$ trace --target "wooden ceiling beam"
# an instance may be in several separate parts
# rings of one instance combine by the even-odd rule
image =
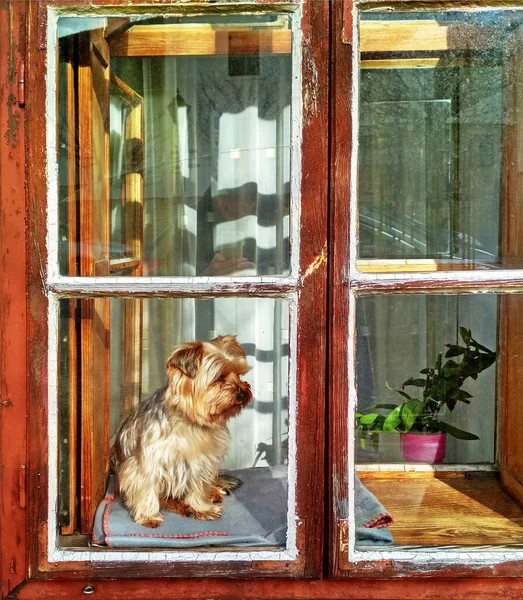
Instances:
[[[119,57],[186,56],[239,55],[266,54],[291,54],[291,31],[286,29],[241,30],[219,29],[214,29],[202,27],[176,27],[149,25],[151,26],[134,26],[123,34],[114,36],[109,41],[111,56]]]
[[[435,21],[424,20],[396,21],[360,21],[360,52],[364,53],[395,52],[420,52],[458,50],[477,50],[495,47],[500,45],[502,32],[498,29],[482,27],[472,24],[442,23]]]

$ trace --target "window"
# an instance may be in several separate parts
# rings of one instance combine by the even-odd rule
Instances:
[[[2,310],[0,316],[0,502],[2,594],[29,599],[79,594],[119,598],[127,595],[194,598],[409,597],[467,598],[474,594],[519,598],[523,513],[523,475],[520,347],[523,274],[520,263],[521,69],[523,12],[519,6],[419,4],[304,0],[201,2],[194,0],[100,0],[96,4],[66,0],[5,1],[0,7],[0,122],[8,124],[0,146],[0,287]],[[236,337],[251,369],[235,366],[254,397],[228,424],[230,441],[220,466],[224,482],[243,482],[222,500],[219,489],[206,496],[220,519],[193,518],[189,503],[176,494],[161,496],[166,505],[142,523],[117,488],[123,425],[170,394],[175,368],[191,380],[200,359],[183,363],[173,353],[180,345],[202,339],[208,352]],[[421,456],[413,454],[420,437],[433,443]],[[195,438],[186,447],[197,453]]]
[[[341,523],[341,569],[355,569],[378,559],[395,561],[388,573],[402,573],[410,561],[417,561],[430,571],[454,564],[466,551],[468,564],[496,564],[515,559],[523,538],[520,454],[516,437],[520,427],[518,354],[520,289],[519,228],[519,112],[521,91],[517,72],[521,51],[521,14],[519,10],[439,11],[369,9],[365,4],[355,14],[359,40],[354,56],[355,78],[359,83],[354,98],[355,121],[352,199],[349,313],[349,345],[348,448],[348,514],[356,515],[377,498],[384,528],[370,542],[359,539],[357,522]]]
[[[80,17],[59,17],[57,25],[63,75],[58,82],[58,114],[65,152],[57,173],[61,195],[58,212],[62,227],[57,254],[62,276],[162,277],[272,276],[274,284],[290,273],[289,232],[290,183],[291,35],[288,15],[261,15],[250,18],[163,18],[160,24],[146,15],[129,20],[126,26],[110,17],[85,21]],[[234,471],[264,464],[280,480],[278,489],[287,489],[288,406],[289,336],[289,300],[275,298],[237,298],[118,299],[109,297],[63,301],[61,311],[66,343],[62,353],[70,358],[61,375],[60,405],[63,416],[60,493],[62,535],[92,534],[101,512],[95,514],[105,492],[110,454],[121,422],[143,400],[163,384],[168,356],[176,345],[192,339],[205,340],[234,333],[246,351],[253,369],[248,377],[255,391],[254,403],[229,425],[233,442],[223,466]],[[257,544],[286,541],[287,500],[283,492],[275,501],[280,518]],[[67,146],[69,129],[78,130],[77,139]],[[167,518],[159,535],[169,536]],[[195,35],[203,47],[194,49]]]
[[[326,213],[324,199],[314,216],[302,209],[319,198],[315,183],[304,192],[300,181],[318,178],[318,162],[301,155],[300,147],[321,125],[325,107],[302,108],[303,88],[311,82],[301,74],[302,8],[284,4],[273,7],[238,6],[222,11],[182,6],[90,11],[87,17],[72,7],[54,7],[48,11],[47,130],[47,192],[48,228],[47,281],[39,305],[48,320],[48,388],[43,387],[49,438],[43,429],[38,443],[48,448],[49,470],[45,524],[39,552],[41,562],[68,571],[80,560],[96,573],[108,560],[152,568],[152,574],[187,576],[230,573],[299,574],[318,571],[322,534],[309,539],[311,528],[321,530],[323,502],[310,504],[310,487],[323,491],[322,435],[312,447],[306,441],[312,429],[322,431],[324,375],[312,384],[306,370],[307,361],[319,362],[316,376],[324,371],[322,352],[326,304],[324,292],[311,294],[325,277]],[[168,359],[177,346],[191,340],[226,340],[235,335],[251,368],[244,376],[254,392],[252,402],[228,425],[231,441],[222,468],[244,485],[224,500],[224,516],[216,523],[166,513],[157,530],[133,521],[114,493],[118,466],[113,460],[120,424],[170,379]],[[303,126],[300,115],[311,112],[311,124]],[[129,521],[120,529],[119,514]]]

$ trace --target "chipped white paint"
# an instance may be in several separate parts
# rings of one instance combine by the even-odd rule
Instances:
[[[313,273],[318,270],[321,266],[327,264],[327,241],[325,241],[324,245],[321,252],[311,263],[307,269],[302,277],[302,283],[306,279]]]
[[[301,158],[303,101],[302,94],[302,32],[301,28],[302,16],[302,8],[300,4],[291,19],[292,43],[292,72],[291,95],[292,102],[291,107],[291,139],[290,157],[291,165],[290,198],[290,212],[291,216],[290,227],[291,261],[291,276],[297,280],[299,273],[300,238],[299,225],[301,221],[301,194],[302,172]]]
[[[398,550],[375,552],[377,551],[362,552],[349,548],[349,561],[354,563],[363,562],[393,561],[404,562],[414,562],[422,566],[430,567],[431,564],[440,566],[460,564],[472,568],[482,568],[512,561],[521,561],[523,557],[523,551],[504,547],[497,550],[490,547],[487,552],[482,548],[477,550],[468,548],[465,553],[462,547],[457,546],[451,549],[424,548],[420,547],[410,550]]]
[[[286,291],[291,295],[297,288],[296,278],[267,276],[223,277],[142,277],[135,278],[126,276],[116,277],[68,277],[56,275],[53,279],[49,278],[48,285],[51,290],[58,294],[70,294],[76,292],[84,294],[112,294],[116,293],[133,295],[176,294],[188,295],[206,292],[210,294],[222,293],[227,291],[234,292],[239,286],[245,289],[248,285],[249,294],[256,293],[257,288],[264,288],[262,293],[266,294],[268,286],[274,286]],[[277,295],[286,295],[284,291]]]
[[[58,139],[57,122],[57,96],[56,75],[58,71],[58,50],[57,45],[58,37],[57,26],[58,18],[55,12],[48,8],[47,15],[48,28],[47,33],[46,76],[46,140],[47,150],[46,154],[47,160],[47,215],[48,219],[47,226],[47,244],[48,258],[47,273],[48,281],[53,279],[58,273],[59,218],[58,213],[58,154],[57,143]]]
[[[268,560],[281,561],[292,561],[297,559],[297,553],[288,551],[274,552],[254,552],[250,551],[238,552],[178,552],[174,551],[168,552],[110,551],[104,552],[74,551],[54,549],[50,550],[48,559],[50,563],[85,561],[100,562],[148,562],[152,563],[173,562],[179,563],[184,562],[227,562],[264,561]]]
[[[351,166],[349,200],[350,198],[350,224],[349,247],[349,272],[351,277],[359,272],[356,270],[358,230],[359,225],[358,204],[358,167],[359,145],[359,81],[360,77],[359,58],[359,14],[355,6],[353,9],[353,17],[352,70],[353,74],[351,90],[351,105],[352,137],[351,142],[352,152],[350,164]]]
[[[478,464],[437,464],[407,463],[403,464],[399,463],[385,464],[387,463],[361,463],[355,466],[357,472],[449,472],[495,472],[499,471],[499,467],[495,464],[490,463]]]
[[[288,445],[288,495],[287,518],[287,551],[297,557],[296,538],[296,530],[299,519],[296,503],[297,451],[296,425],[298,417],[297,376],[297,337],[298,305],[296,297],[289,300],[289,330],[289,390]]]
[[[350,293],[349,300],[348,325],[349,329],[348,352],[348,382],[349,386],[348,401],[348,417],[347,421],[348,433],[347,461],[348,473],[348,499],[347,506],[349,522],[348,535],[349,560],[351,560],[351,552],[355,547],[355,519],[354,521],[355,510],[355,416],[357,404],[357,393],[355,373],[356,373],[356,356],[355,352],[356,346],[356,300],[354,295]]]
[[[156,18],[167,17],[191,17],[206,16],[213,14],[226,15],[228,12],[235,15],[249,15],[267,12],[267,6],[262,5],[256,0],[223,0],[219,1],[209,0],[170,0],[171,4],[163,3],[145,5],[135,4],[131,0],[125,5],[115,5],[110,7],[93,4],[85,7],[77,6],[58,6],[51,8],[58,16],[90,18],[99,17],[109,17],[113,18],[135,16]],[[289,1],[285,0],[271,0],[271,11],[291,15],[297,12],[300,0]],[[234,12],[230,10],[234,7]]]
[[[507,282],[513,281],[521,285],[523,282],[523,269],[484,270],[450,271],[418,272],[386,273],[368,273],[358,272],[355,266],[350,275],[351,285],[356,288],[362,285],[380,284],[383,286],[397,287],[398,285],[419,282],[423,284],[427,283],[462,282],[469,283],[475,285],[487,284],[490,282],[499,282],[503,280]]]
[[[75,561],[110,562],[196,562],[295,561],[298,555],[296,544],[296,529],[300,522],[296,509],[296,426],[298,409],[296,400],[297,322],[297,303],[299,260],[299,229],[301,185],[301,141],[302,137],[301,72],[301,6],[284,2],[280,6],[283,13],[292,11],[291,26],[293,34],[291,146],[291,277],[157,277],[98,277],[86,278],[61,276],[59,272],[59,240],[56,83],[57,63],[58,16],[83,16],[81,12],[69,9],[48,9],[46,109],[48,221],[47,230],[48,267],[46,284],[49,291],[48,422],[49,479],[48,484],[48,562],[55,563]],[[58,483],[58,368],[59,296],[77,292],[79,296],[100,293],[104,294],[155,295],[167,294],[208,295],[234,291],[236,286],[247,287],[249,295],[256,296],[258,288],[265,288],[257,294],[265,296],[277,295],[289,298],[290,312],[289,411],[289,432],[287,542],[285,549],[270,551],[205,552],[193,551],[137,551],[71,550],[59,548],[57,515]],[[168,16],[188,14],[175,5],[164,8]],[[245,2],[245,14],[261,9],[258,4]],[[108,16],[103,10],[90,7],[89,15]],[[273,285],[281,290],[274,294],[266,289]],[[121,16],[111,12],[112,17]]]
[[[48,333],[48,346],[49,350],[48,357],[48,454],[49,458],[48,477],[48,529],[50,533],[48,541],[48,551],[49,557],[56,547],[56,536],[58,529],[57,519],[58,503],[58,461],[59,451],[58,428],[58,346],[59,342],[58,337],[59,328],[58,323],[58,299],[52,295],[49,298]]]
[[[358,193],[359,105],[359,12],[356,4],[353,10],[353,50],[352,119],[353,126],[352,143],[350,199],[350,212],[351,216],[349,258],[349,325],[348,358],[349,385],[348,430],[348,510],[349,514],[348,541],[348,560],[353,563],[386,561],[411,562],[422,567],[440,566],[461,564],[473,568],[482,568],[507,562],[523,560],[523,550],[503,546],[499,547],[485,546],[473,548],[456,546],[435,548],[423,547],[399,547],[378,551],[365,551],[356,549],[354,512],[355,492],[355,470],[372,470],[368,464],[356,468],[354,452],[355,442],[355,413],[357,405],[356,366],[355,350],[356,346],[356,299],[358,291],[364,285],[366,293],[372,293],[372,286],[378,284],[382,290],[388,286],[392,288],[404,283],[424,285],[428,282],[435,284],[451,281],[483,285],[503,279],[523,283],[523,270],[454,271],[450,272],[392,273],[361,273],[357,269],[358,209],[357,203]],[[406,465],[380,465],[377,470],[426,471],[431,470],[440,471],[447,470],[445,465]],[[497,470],[494,465],[457,465],[449,465],[451,470]]]
[[[348,534],[348,559],[353,561],[352,554],[355,548],[355,452],[355,414],[357,405],[356,370],[356,299],[349,286],[349,293],[348,330],[349,334],[348,347],[348,414],[348,446],[347,450],[348,482],[348,500],[347,505],[349,521]],[[353,52],[352,56],[353,68],[351,116],[353,125],[352,130],[352,148],[350,186],[350,224],[349,247],[349,273],[354,272],[356,264],[358,224],[357,200],[359,122],[359,40],[358,15],[354,7],[353,30]]]

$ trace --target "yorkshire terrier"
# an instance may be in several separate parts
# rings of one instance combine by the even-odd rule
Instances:
[[[252,400],[251,386],[240,378],[249,371],[245,353],[234,336],[228,335],[205,342],[197,341],[185,343],[176,347],[167,362],[167,384],[153,394],[151,398],[139,404],[120,426],[113,449],[113,460],[119,492],[135,522],[147,527],[158,527],[162,522],[161,508],[189,517],[204,520],[220,519],[222,508],[219,504],[227,493],[238,486],[238,481],[220,475],[219,471],[227,451],[230,438],[226,422],[238,414]]]

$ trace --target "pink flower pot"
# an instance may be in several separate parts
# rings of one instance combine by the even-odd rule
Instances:
[[[404,458],[408,462],[438,463],[444,459],[446,448],[446,433],[426,434],[401,433],[401,447]]]

